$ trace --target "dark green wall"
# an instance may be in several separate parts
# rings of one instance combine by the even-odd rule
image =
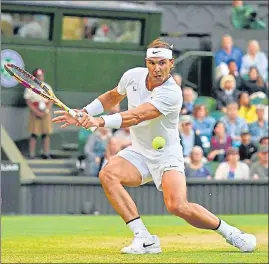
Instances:
[[[36,4],[36,6],[11,5],[2,4],[2,12],[19,11],[39,12],[41,11],[50,13],[54,15],[52,41],[42,41],[15,39],[2,39],[2,45],[1,49],[11,49],[17,51],[22,57],[24,61],[26,70],[30,72],[37,67],[43,68],[46,73],[46,82],[50,84],[58,96],[62,100],[71,107],[76,107],[87,103],[101,93],[115,87],[123,73],[130,68],[138,66],[144,66],[145,50],[148,43],[160,36],[161,24],[161,13],[147,12],[126,12],[123,10],[103,11],[105,10],[68,9],[60,7],[41,7]],[[144,30],[142,45],[111,43],[100,43],[88,41],[65,41],[61,40],[62,25],[61,25],[63,14],[84,15],[90,16],[92,15],[116,17],[137,18],[144,21]],[[2,87],[1,91],[2,101],[2,105],[22,106],[26,104],[22,96],[23,88],[19,86],[11,88],[6,88]]]

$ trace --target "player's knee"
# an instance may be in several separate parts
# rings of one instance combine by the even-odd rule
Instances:
[[[186,217],[190,215],[190,210],[189,203],[186,201],[182,202],[176,201],[171,201],[167,203],[167,210],[172,214],[180,217],[184,219]]]
[[[99,178],[102,184],[105,185],[110,185],[114,182],[118,180],[116,175],[115,172],[115,168],[113,168],[114,166],[107,164],[99,173]]]

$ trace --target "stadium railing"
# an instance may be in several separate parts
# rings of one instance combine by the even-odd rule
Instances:
[[[74,177],[38,177],[34,179],[26,179],[21,181],[20,196],[20,213],[25,214],[79,214],[83,213],[85,207],[90,207],[89,213],[97,211],[101,214],[116,214],[108,202],[98,178]],[[255,181],[251,180],[240,181],[240,180],[220,180],[187,179],[188,191],[188,199],[192,202],[197,202],[210,210],[216,214],[268,214],[268,179]],[[136,203],[141,214],[168,214],[164,204],[162,192],[157,191],[153,182],[136,188],[126,188]]]

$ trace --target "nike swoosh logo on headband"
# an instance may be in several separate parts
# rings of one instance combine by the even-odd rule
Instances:
[[[161,52],[162,51],[155,51],[151,52],[154,54]]]

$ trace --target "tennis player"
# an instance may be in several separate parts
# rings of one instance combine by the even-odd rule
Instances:
[[[105,193],[109,201],[115,210],[123,219],[134,234],[134,239],[131,245],[123,248],[120,252],[130,254],[152,254],[161,252],[160,242],[158,236],[150,234],[139,215],[138,211],[134,202],[123,186],[135,187],[153,180],[158,190],[163,191],[164,201],[169,212],[183,219],[196,228],[209,229],[214,230],[225,238],[227,242],[244,252],[253,251],[256,246],[256,239],[254,235],[244,233],[237,228],[220,219],[203,207],[197,204],[188,202],[187,197],[186,179],[184,173],[184,161],[178,131],[179,114],[182,104],[182,92],[170,73],[174,65],[174,59],[172,55],[172,47],[160,39],[156,39],[148,47],[146,53],[146,68],[142,67],[134,68],[125,72],[121,78],[117,87],[101,95],[82,110],[83,115],[79,123],[62,110],[54,112],[59,115],[53,119],[53,123],[63,123],[61,127],[66,127],[70,125],[79,125],[85,128],[94,127],[106,127],[113,128],[130,127],[132,145],[121,151],[116,156],[112,157],[100,172],[99,177]],[[97,117],[92,117],[102,113],[121,101],[126,95],[128,100],[128,111]],[[156,136],[160,136],[166,139],[166,145],[160,150],[153,150],[152,145],[152,139]]]

